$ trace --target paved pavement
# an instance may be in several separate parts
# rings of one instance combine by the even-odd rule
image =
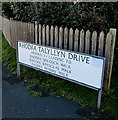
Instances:
[[[76,103],[65,98],[61,97],[51,97],[53,96],[45,97],[35,97],[31,95],[26,92],[26,88],[27,84],[23,84],[14,76],[3,66],[2,68],[0,66],[0,69],[2,69],[2,106],[2,118],[76,118],[79,120],[83,120],[82,117],[77,114],[77,112],[80,108],[80,106]],[[17,81],[16,84],[12,84],[12,81],[15,81],[13,80]],[[11,82],[9,83],[8,81],[10,80]]]

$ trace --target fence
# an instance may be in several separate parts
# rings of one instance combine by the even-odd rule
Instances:
[[[116,36],[116,29],[110,29],[110,31],[105,35],[103,31],[98,34],[97,31],[90,32],[89,30],[85,31],[83,29],[81,30],[77,30],[79,29],[74,30],[71,28],[69,29],[65,27],[65,28],[60,27],[56,26],[48,26],[37,24],[37,21],[35,24],[31,23],[25,23],[12,20],[9,20],[3,17],[0,17],[0,28],[3,32],[6,38],[10,45],[14,48],[16,48],[16,42],[17,40],[21,40],[44,45],[56,47],[58,48],[71,50],[80,52],[93,55],[101,56],[106,58],[105,78],[104,79],[104,88],[105,90],[109,90],[110,86],[110,84],[112,69],[114,53],[115,42]]]

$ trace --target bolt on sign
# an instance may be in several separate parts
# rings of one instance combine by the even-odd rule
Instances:
[[[101,99],[102,87],[103,82],[104,70],[105,58],[96,56],[93,56],[77,52],[70,51],[68,50],[64,50],[47,46],[37,45],[39,44],[34,44],[22,41],[17,41],[17,58],[18,62],[17,66],[18,70],[18,75],[20,75],[20,64],[24,65],[28,67],[36,69],[44,72],[70,81],[96,90],[99,91],[98,100],[98,108],[100,108]]]

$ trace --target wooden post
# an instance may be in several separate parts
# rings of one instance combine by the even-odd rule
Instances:
[[[16,50],[16,46],[17,36],[17,21],[14,21],[14,47]]]
[[[23,21],[22,26],[23,30],[22,28],[23,32],[23,35],[22,40],[25,41],[25,33],[26,35],[25,30],[25,23]]]
[[[28,21],[27,26],[27,42],[30,42],[30,23]]]
[[[11,17],[10,19],[10,29],[11,27],[10,31],[11,41],[11,47],[13,47],[13,43],[14,35],[13,29],[14,29],[13,23],[13,19]]]
[[[52,46],[53,48],[54,44],[54,28],[55,27],[51,26],[50,33],[50,46]]]
[[[73,50],[73,30],[74,29],[70,28],[69,33],[69,50]]]
[[[110,57],[109,66],[109,75],[108,73],[109,76],[108,77],[107,86],[105,86],[105,90],[109,91],[110,89],[111,78],[112,70],[113,63],[114,55],[114,51],[116,38],[116,29],[112,29],[114,28],[110,29],[110,32],[112,36],[111,45]]]
[[[59,40],[58,33],[58,27],[56,25],[55,30],[55,34],[54,32],[55,36],[55,41],[54,46],[58,48],[59,41],[58,38]]]
[[[98,56],[103,56],[103,52],[104,42],[104,32],[101,32],[99,36],[99,41],[98,52]]]
[[[85,44],[85,53],[88,54],[89,54],[90,50],[90,31],[88,30],[86,31]]]
[[[24,25],[22,21],[21,24],[21,28],[20,26],[21,32],[21,40],[25,39],[24,38],[24,30],[23,25]]]
[[[74,51],[78,51],[79,49],[79,30],[77,29],[75,30],[74,39]]]
[[[64,32],[64,49],[67,49],[68,47],[68,29],[69,28],[65,27]]]
[[[83,54],[84,50],[84,43],[85,45],[84,38],[84,33],[85,35],[83,28],[80,32],[80,41],[79,48],[79,52],[82,52]]]
[[[2,23],[2,17],[0,15],[0,29],[2,32],[2,25],[3,21]]]
[[[61,48],[63,48],[63,28],[61,26],[59,29],[59,48],[63,49]]]
[[[105,75],[104,86],[104,90],[107,91],[108,85],[109,73],[110,67],[109,69],[110,63],[110,59],[111,55],[110,57],[111,47],[111,43],[112,35],[109,33],[111,32],[109,32],[106,37],[105,46],[105,56],[106,60],[105,71]]]
[[[41,46],[42,42],[42,27],[40,23],[39,25],[39,43]]]
[[[46,39],[45,32],[45,25],[43,25],[42,28],[42,45],[46,45],[46,42],[45,37]]]
[[[97,38],[97,32],[95,30],[92,35],[92,42],[91,53],[92,55],[96,55],[96,50]]]
[[[10,18],[9,22],[9,26],[10,30],[9,28],[10,32],[9,30],[10,34],[10,46],[12,46],[12,31],[11,30],[12,28],[11,23],[12,25],[11,20],[13,19]]]
[[[35,35],[34,36],[35,32],[34,28],[35,24],[34,23],[30,23],[31,27],[31,40],[33,44],[35,41],[35,37],[34,39]]]
[[[38,41],[38,28],[37,21],[35,21],[35,42],[37,45]]]
[[[33,42],[32,33],[32,23],[29,23],[30,35],[30,42],[34,43]]]
[[[50,42],[49,41],[49,26],[47,24],[46,29],[46,44],[48,47]]]

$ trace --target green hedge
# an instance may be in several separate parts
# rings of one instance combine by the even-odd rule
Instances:
[[[10,17],[12,17],[16,20],[31,22],[38,21],[42,24],[55,25],[61,26],[65,26],[75,28],[93,29],[98,31],[101,30],[107,31],[109,28],[114,27],[116,28],[117,26],[116,27],[118,20],[117,21],[118,14],[117,7],[117,3],[75,3],[77,4],[71,3],[60,3],[56,2],[52,3],[42,3],[44,2],[38,3],[24,3],[18,2],[20,3],[3,3],[3,15]],[[111,18],[112,16],[112,20]]]
[[[52,25],[56,26],[56,25],[64,27],[73,28],[94,30],[108,32],[109,29],[112,28],[117,28],[118,18],[118,11],[117,6],[118,8],[118,3],[109,3],[111,2],[105,3],[106,2],[99,3],[101,2],[97,3],[98,2],[93,3],[87,2],[89,3],[76,3],[76,4],[68,2],[64,3],[65,2],[51,2],[53,3],[46,2],[48,3],[41,2],[35,3],[37,2],[31,3],[33,2],[19,2],[15,3],[9,2],[7,3],[3,3],[2,11],[3,15],[9,18],[13,17],[12,18],[19,21],[29,22],[33,22],[37,21],[41,24]],[[115,70],[116,72],[118,68],[115,67],[118,66],[118,39],[116,43],[115,54],[115,60],[114,62]]]

